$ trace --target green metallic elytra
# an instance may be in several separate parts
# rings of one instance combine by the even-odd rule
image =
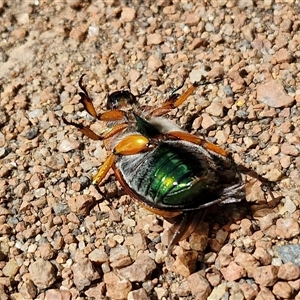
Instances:
[[[198,196],[211,189],[209,187],[214,181],[214,173],[211,169],[211,174],[207,174],[209,167],[204,160],[201,160],[191,153],[185,152],[184,145],[187,142],[180,141],[173,145],[166,143],[159,145],[153,155],[154,167],[149,178],[151,182],[149,193],[156,203],[161,203],[168,205],[178,205],[182,204],[187,205],[197,200]]]
[[[173,149],[164,145],[160,145],[157,150],[155,154],[153,155],[153,159],[156,160],[155,165],[151,174],[150,178],[154,178],[150,186],[149,195],[158,202],[170,205],[177,204],[182,204],[182,199],[177,195],[192,187],[193,183],[193,175],[192,166],[186,161],[184,161],[183,157],[178,153],[177,149]],[[184,202],[189,202],[188,199],[184,199]]]

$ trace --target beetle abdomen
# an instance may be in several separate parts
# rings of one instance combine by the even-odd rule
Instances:
[[[211,154],[208,151],[201,147],[185,141],[164,141],[152,150],[134,155],[121,156],[116,163],[117,167],[121,172],[125,182],[134,192],[149,201],[154,205],[170,207],[174,206],[187,205],[197,202],[197,205],[208,200],[205,195],[211,193],[218,176],[216,172],[217,167],[211,158]]]

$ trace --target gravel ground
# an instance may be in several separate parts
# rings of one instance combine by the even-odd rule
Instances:
[[[249,0],[181,1],[177,0],[139,1],[112,0],[92,1],[0,0],[0,62],[1,99],[0,115],[0,299],[211,299],[300,299],[299,187],[300,147],[299,89],[300,25],[300,2],[296,0],[279,1],[275,0],[253,1]],[[168,225],[162,218],[143,209],[124,193],[112,174],[100,188],[108,197],[104,200],[89,180],[108,155],[102,143],[90,140],[73,127],[65,125],[61,117],[86,124],[92,121],[79,103],[78,80],[84,72],[87,88],[99,113],[104,112],[107,93],[129,87],[135,95],[151,85],[151,89],[141,101],[157,106],[165,100],[170,89],[180,85],[187,75],[183,91],[193,82],[202,78],[210,80],[223,75],[222,81],[199,88],[181,107],[171,112],[169,118],[186,129],[230,151],[237,164],[254,171],[270,181],[267,191],[256,177],[246,176],[246,198],[243,202],[210,209],[197,232],[174,248],[172,255],[165,257],[160,237]],[[106,126],[97,121],[91,128],[99,132]]]

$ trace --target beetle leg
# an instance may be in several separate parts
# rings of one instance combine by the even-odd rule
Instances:
[[[102,121],[116,121],[121,120],[125,117],[126,113],[124,111],[117,109],[106,112],[99,116],[97,114],[95,108],[89,95],[85,87],[82,82],[83,78],[86,74],[83,74],[80,78],[78,83],[83,92],[79,92],[80,97],[81,95],[80,101],[83,105],[85,110],[92,116],[101,120]],[[145,92],[146,93],[150,88],[149,86]],[[137,96],[141,96],[145,94],[143,93],[139,95]]]
[[[114,121],[118,121],[124,119],[126,114],[123,110],[111,110],[104,113],[99,116],[99,120],[107,122]]]
[[[85,135],[94,140],[99,140],[103,139],[102,137],[98,135],[88,127],[83,126],[83,125],[72,122],[67,121],[62,115],[62,118],[65,124],[73,126],[79,129],[79,131],[83,133]]]
[[[220,197],[216,199],[207,203],[199,205],[199,206],[191,208],[184,208],[182,209],[184,212],[199,211],[216,204],[222,204],[240,202],[245,196],[245,184],[244,182],[240,182],[231,186],[227,187],[220,191]]]
[[[174,246],[175,245],[180,241],[186,238],[192,234],[195,230],[200,222],[202,221],[205,214],[205,210],[200,210],[198,211],[192,211],[186,212],[182,215],[179,217],[175,218],[175,223],[173,219],[173,223],[174,222],[169,230],[168,235],[169,243],[167,251],[168,254],[170,254]],[[171,222],[172,224],[172,220],[170,220]]]
[[[179,131],[172,131],[165,134],[168,136],[174,137],[179,139],[182,140],[190,142],[194,144],[202,146],[211,151],[215,153],[225,157],[228,155],[227,151],[212,143],[206,141],[198,137],[187,132]]]
[[[80,130],[83,134],[94,140],[101,140],[102,138],[102,137],[98,135],[88,127],[84,127],[84,125]]]
[[[98,184],[102,181],[112,166],[114,162],[115,156],[114,154],[110,154],[101,167],[98,171],[97,173],[93,178],[92,183],[97,185]]]
[[[149,139],[142,135],[134,134],[125,137],[117,144],[113,151],[114,154],[124,155],[128,155],[137,154],[143,151],[145,151],[150,150],[153,146],[149,145]]]
[[[129,126],[125,123],[121,123],[123,124],[118,124],[109,129],[102,137],[104,139],[105,139],[109,138],[126,129]]]
[[[135,134],[136,135],[131,135],[127,136],[119,142],[113,150],[113,153],[109,155],[109,156],[93,178],[92,184],[99,184],[104,178],[112,166],[113,166],[116,155],[130,155],[139,153],[146,150],[150,149],[149,145],[149,140],[145,137],[144,136]]]
[[[181,105],[194,91],[197,87],[198,85],[194,83],[193,85],[188,88],[185,92],[174,101],[174,97],[171,96],[169,100],[168,100],[160,107],[151,112],[151,116],[161,116],[165,114],[171,110]]]
[[[79,86],[83,92],[80,92],[79,94],[81,97],[80,101],[83,105],[86,111],[92,116],[96,118],[97,118],[97,114],[94,106],[90,97],[89,96],[87,91],[85,87],[82,82],[83,81],[83,77],[87,74],[84,74],[80,77],[79,82]]]
[[[156,117],[164,115],[172,109],[176,108],[182,104],[195,90],[198,87],[202,85],[211,84],[215,83],[221,80],[223,78],[217,78],[215,81],[209,82],[204,81],[194,82],[183,94],[178,97],[177,98],[177,94],[174,93],[183,86],[183,84],[179,87],[175,89],[168,100],[160,107],[156,109],[151,112],[151,116],[156,116]]]
[[[82,133],[88,137],[94,140],[103,140],[111,137],[122,131],[128,127],[128,125],[124,123],[115,125],[115,126],[111,128],[106,132],[102,135],[98,135],[88,127],[72,122],[67,121],[62,115],[62,118],[65,124],[73,126],[77,128]]]
[[[174,224],[169,228],[167,233],[168,235],[168,243],[167,254],[170,255],[173,249],[174,245],[176,245],[182,238],[189,226],[189,220],[193,212],[189,213],[189,212],[183,214],[176,218],[175,217],[175,221],[171,219],[171,220],[165,219],[168,221]]]

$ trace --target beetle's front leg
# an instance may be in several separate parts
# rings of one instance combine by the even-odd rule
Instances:
[[[84,74],[80,77],[79,82],[79,86],[83,92],[79,92],[80,98],[81,96],[80,101],[83,105],[86,111],[92,116],[96,118],[97,118],[97,114],[95,108],[89,95],[84,85],[83,84],[83,77],[87,74]]]
[[[151,116],[156,117],[164,115],[170,111],[171,110],[178,107],[194,92],[196,88],[202,85],[211,84],[215,83],[223,79],[217,78],[216,80],[209,82],[204,81],[194,82],[182,95],[178,96],[179,95],[174,93],[179,89],[182,88],[183,84],[179,87],[175,89],[167,101],[160,107],[156,109],[151,112]]]
[[[83,125],[67,121],[62,115],[62,118],[65,124],[73,126],[77,128],[80,132],[93,140],[104,140],[110,138],[124,130],[129,126],[125,123],[118,124],[114,126],[107,131],[102,134],[104,135],[99,135],[97,134],[92,130],[88,127]]]
[[[97,115],[96,111],[91,98],[90,97],[84,85],[83,84],[83,77],[86,75],[84,74],[80,77],[79,82],[79,86],[83,92],[79,92],[80,98],[81,96],[80,101],[86,111],[93,117],[103,121],[116,121],[124,119],[125,115],[125,111],[118,109],[114,109],[106,112],[100,115]],[[149,89],[145,90],[148,91],[148,90]]]
[[[195,83],[187,89],[182,95],[175,99],[172,97],[167,101],[160,107],[151,112],[151,116],[155,116],[156,117],[161,116],[167,113],[171,110],[178,107],[179,106],[192,94],[197,87],[198,85]]]

